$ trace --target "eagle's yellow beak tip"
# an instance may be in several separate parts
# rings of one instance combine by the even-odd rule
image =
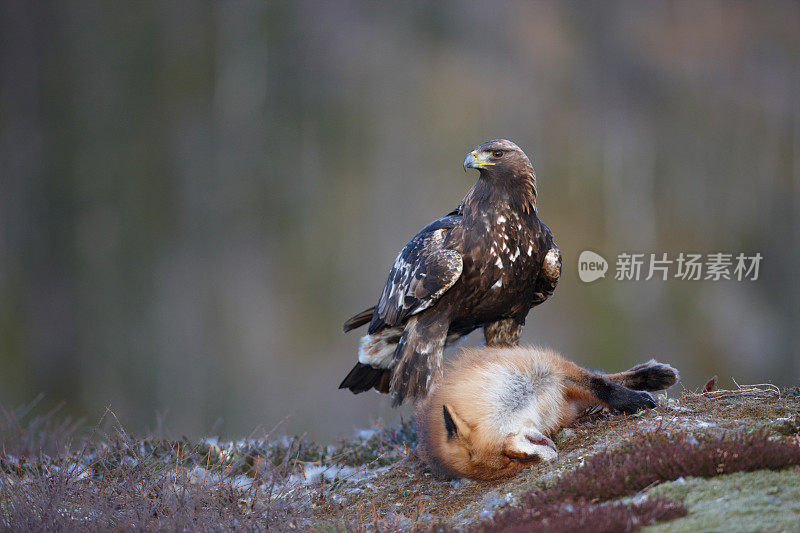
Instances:
[[[477,154],[475,150],[466,155],[463,161],[463,168],[466,173],[468,168],[477,168],[478,162],[476,158]]]

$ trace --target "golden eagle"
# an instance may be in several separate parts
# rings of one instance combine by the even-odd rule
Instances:
[[[554,292],[561,270],[561,254],[548,227],[536,215],[536,179],[530,160],[517,145],[507,140],[492,140],[479,145],[465,157],[462,167],[479,169],[480,177],[456,209],[425,227],[404,247],[395,260],[377,305],[349,319],[344,325],[345,333],[369,322],[368,334],[360,340],[359,361],[339,386],[358,393],[374,388],[383,393],[391,392],[393,407],[426,394],[430,383],[442,372],[442,350],[482,326],[487,345],[517,345],[529,309],[548,299]]]

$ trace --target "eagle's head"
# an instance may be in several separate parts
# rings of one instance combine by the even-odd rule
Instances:
[[[476,168],[484,175],[496,175],[509,173],[517,175],[528,174],[533,174],[532,166],[528,157],[515,143],[504,139],[499,139],[484,142],[473,149],[465,158],[463,162],[464,171],[469,168]]]
[[[530,161],[524,152],[513,142],[503,139],[499,139],[484,142],[467,154],[463,162],[463,167],[465,171],[469,168],[474,168],[479,170],[482,180],[507,190],[514,190],[520,193],[525,204],[534,205],[536,193],[536,177]]]

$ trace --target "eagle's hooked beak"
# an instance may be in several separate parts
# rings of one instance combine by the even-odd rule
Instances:
[[[463,166],[465,173],[468,168],[474,168],[479,169],[496,164],[491,161],[487,160],[488,154],[474,150],[468,154],[463,161]]]
[[[477,162],[475,156],[476,152],[474,151],[468,154],[467,154],[463,161],[463,168],[466,173],[468,168],[475,168],[476,162]]]

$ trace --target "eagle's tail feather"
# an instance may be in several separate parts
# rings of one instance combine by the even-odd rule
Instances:
[[[375,311],[376,307],[374,306],[357,314],[346,321],[343,326],[344,332],[348,332],[352,330],[370,322]]]
[[[377,391],[388,394],[391,371],[387,369],[376,368],[358,362],[339,385],[339,389],[346,388],[357,394],[367,391],[374,387]]]

